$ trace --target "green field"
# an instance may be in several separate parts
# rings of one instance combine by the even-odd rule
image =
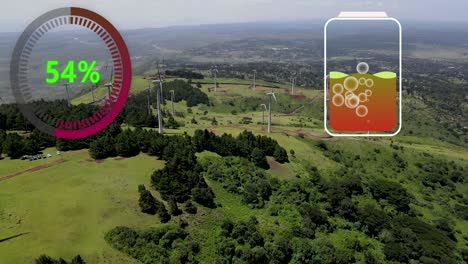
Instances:
[[[64,152],[60,157],[37,161],[1,160],[0,175],[4,176],[30,169],[62,159],[62,163],[43,169],[23,174],[0,183],[0,221],[1,225],[0,234],[1,239],[0,254],[3,263],[31,263],[34,258],[46,252],[51,255],[69,258],[77,254],[82,254],[89,263],[132,263],[130,259],[107,246],[102,235],[111,228],[120,225],[139,227],[148,227],[155,223],[155,219],[139,212],[137,205],[138,192],[135,186],[148,182],[148,175],[155,169],[163,166],[162,162],[145,155],[140,155],[131,159],[109,159],[102,162],[96,162],[90,159],[87,151]]]

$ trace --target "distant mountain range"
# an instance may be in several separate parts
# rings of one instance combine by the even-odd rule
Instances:
[[[174,26],[162,28],[154,28],[127,30],[121,32],[126,41],[131,53],[133,65],[137,69],[136,74],[141,73],[157,59],[163,57],[167,60],[200,63],[241,63],[257,61],[316,63],[322,58],[323,34],[323,26],[325,21],[301,21],[299,22],[267,22],[186,26]],[[468,27],[462,27],[458,24],[434,23],[422,23],[402,22],[404,30],[404,56],[430,59],[434,57],[451,60],[468,60],[468,56],[464,51],[468,42]],[[47,39],[41,40],[42,44],[37,53],[38,58],[68,57],[77,58],[89,57],[100,60],[99,66],[104,67],[106,54],[102,50],[95,35],[79,31],[61,31],[45,35]],[[11,100],[8,72],[11,53],[19,33],[0,33],[0,96],[5,100]],[[64,46],[68,47],[65,53],[60,48]]]

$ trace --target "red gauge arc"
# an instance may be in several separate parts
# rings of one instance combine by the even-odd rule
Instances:
[[[42,131],[59,138],[68,139],[79,139],[93,135],[106,128],[118,115],[123,108],[130,92],[132,72],[130,55],[124,40],[117,29],[106,19],[93,11],[77,7],[69,7],[52,10],[44,14],[32,22],[21,35],[15,46],[10,66],[10,73],[11,87],[19,109],[32,124]],[[67,25],[72,25],[84,27],[92,31],[103,41],[112,57],[114,76],[111,93],[108,99],[100,105],[100,109],[90,116],[80,120],[65,120],[57,118],[46,112],[34,108],[33,90],[28,83],[28,65],[34,46],[44,34],[56,28]]]

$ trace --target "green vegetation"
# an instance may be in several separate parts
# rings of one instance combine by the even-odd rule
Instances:
[[[204,79],[204,78],[203,74],[198,73],[188,70],[183,70],[179,69],[181,70],[166,70],[165,73],[166,75],[183,78],[188,79]]]
[[[37,264],[69,264],[67,263],[74,264],[83,264],[85,263],[83,259],[82,259],[80,255],[75,256],[70,262],[68,262],[61,258],[57,259],[55,259],[49,256],[45,255],[42,255],[36,259],[35,262]]]
[[[194,259],[199,250],[199,244],[189,236],[187,232],[179,228],[168,226],[158,228],[154,228],[144,231],[137,231],[127,227],[117,227],[113,229],[105,235],[106,241],[113,247],[129,255],[143,263],[199,263]]]
[[[448,134],[441,130],[440,139],[434,140],[429,135],[414,137],[416,133],[426,133],[435,123],[417,129],[416,120],[410,119],[407,123],[414,133],[387,139],[329,139],[323,134],[320,113],[321,92],[298,88],[303,100],[278,91],[279,102],[273,106],[273,134],[266,134],[258,104],[268,89],[259,85],[256,92],[244,86],[222,84],[216,94],[204,83],[201,88],[194,88],[207,96],[208,101],[188,106],[186,96],[175,103],[176,116],[169,118],[168,105],[163,105],[167,135],[161,136],[140,117],[148,113],[145,93],[130,103],[128,113],[123,113],[116,123],[89,140],[77,141],[48,140],[40,133],[19,127],[9,126],[7,132],[0,131],[2,149],[15,150],[35,138],[42,152],[54,152],[53,146],[68,150],[59,157],[29,162],[11,158],[17,156],[5,151],[7,157],[0,161],[0,177],[24,173],[0,182],[0,223],[8,228],[0,230],[1,239],[24,233],[30,233],[1,242],[0,254],[8,263],[29,262],[44,252],[69,259],[79,253],[89,263],[246,263],[465,263],[468,257],[467,154],[461,142],[451,137],[458,145],[447,143]],[[183,89],[189,89],[185,81],[173,81]],[[2,115],[15,118],[16,112]],[[167,128],[174,121],[179,125]],[[31,171],[40,165],[46,168]]]

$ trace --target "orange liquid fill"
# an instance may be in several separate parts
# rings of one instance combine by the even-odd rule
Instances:
[[[343,84],[346,78],[334,79],[330,79],[329,98],[329,123],[332,129],[336,131],[365,132],[371,131],[376,132],[388,132],[394,130],[397,124],[397,107],[396,78],[387,79],[381,78],[368,74],[353,74],[352,76],[358,79],[363,78],[373,80],[373,87],[368,87],[365,85],[359,84],[358,88],[352,92],[357,96],[362,93],[366,93],[366,90],[370,90],[372,94],[368,96],[366,102],[359,101],[359,105],[367,107],[367,114],[361,118],[356,112],[356,108],[348,108],[345,104],[338,106],[333,103],[332,99],[336,94],[332,88],[336,83]],[[346,88],[340,94],[345,98]],[[366,111],[358,111],[362,116]],[[365,97],[361,95],[361,101]],[[341,102],[341,100],[336,100],[336,102]],[[355,100],[350,102],[355,104]],[[365,109],[361,106],[360,110]]]

